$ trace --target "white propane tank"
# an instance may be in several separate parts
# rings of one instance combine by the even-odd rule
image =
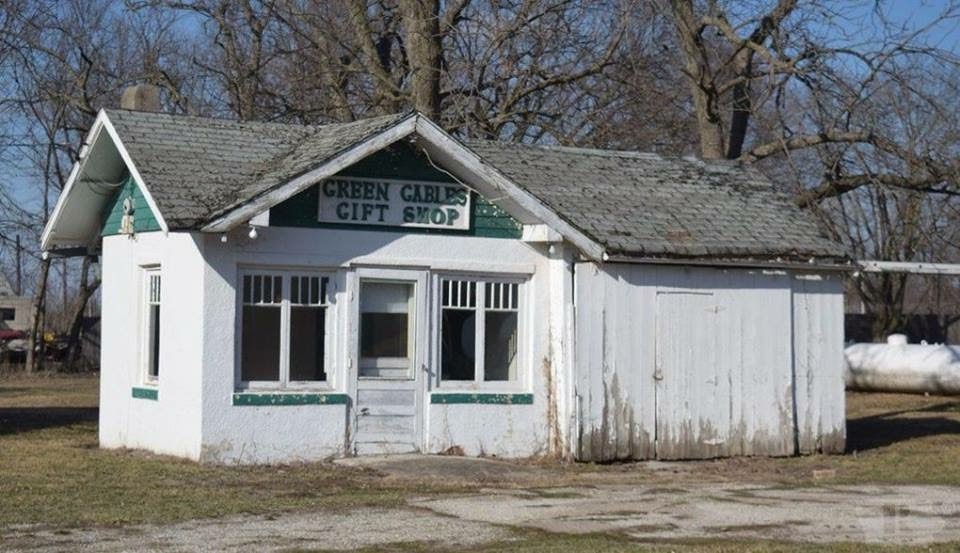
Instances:
[[[960,346],[907,344],[907,337],[901,333],[889,336],[886,344],[862,343],[852,344],[845,349],[846,370],[845,377],[847,388],[852,390],[943,394],[960,394]]]

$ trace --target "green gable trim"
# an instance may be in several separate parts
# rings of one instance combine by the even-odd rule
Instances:
[[[432,393],[431,398],[431,404],[495,404],[518,405],[533,405],[533,394],[509,394],[487,393]]]
[[[270,226],[291,227],[326,228],[424,234],[437,234],[516,239],[522,237],[522,225],[499,207],[474,193],[471,202],[471,226],[469,230],[454,230],[430,228],[322,223],[318,221],[319,186],[313,186],[270,209]],[[450,176],[433,167],[423,153],[407,143],[399,143],[369,156],[340,172],[338,176],[407,180],[450,184],[455,182]]]
[[[134,232],[143,232],[159,231],[161,228],[152,210],[148,204],[140,188],[128,173],[122,185],[113,195],[104,209],[101,227],[101,236],[106,236],[119,234],[123,215],[123,203],[126,198],[132,198],[133,202]]]
[[[158,399],[158,391],[156,388],[134,387],[132,389],[132,397],[138,399],[143,399],[157,401]]]
[[[349,400],[347,394],[329,393],[233,393],[232,404],[236,406],[282,406],[305,405],[346,405]]]

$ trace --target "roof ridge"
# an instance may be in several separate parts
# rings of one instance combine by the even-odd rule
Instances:
[[[361,118],[350,121],[335,121],[319,124],[306,124],[275,121],[267,121],[255,119],[244,120],[221,117],[207,116],[190,114],[133,110],[118,108],[103,108],[108,116],[118,114],[157,119],[169,119],[190,120],[198,122],[210,122],[220,124],[233,125],[238,127],[261,126],[269,126],[281,128],[304,130],[314,133],[324,128],[332,126],[353,124],[373,121],[379,119],[388,120],[392,118],[400,119],[411,114],[411,110]]]
[[[543,144],[535,144],[484,139],[469,139],[466,144],[490,144],[498,146],[516,146],[533,149],[588,155],[594,155],[602,157],[615,157],[648,160],[681,161],[696,163],[706,166],[713,165],[725,167],[741,167],[746,166],[738,160],[724,159],[704,159],[691,155],[665,155],[654,152],[646,152],[631,150],[623,150]]]

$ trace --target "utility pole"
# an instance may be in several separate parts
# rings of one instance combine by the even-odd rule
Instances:
[[[19,233],[16,236],[15,248],[16,270],[16,296],[22,296],[22,252],[21,237]]]

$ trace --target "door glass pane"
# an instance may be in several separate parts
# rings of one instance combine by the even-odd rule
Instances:
[[[361,361],[360,376],[403,376],[409,370],[412,353],[412,326],[411,315],[414,292],[414,283],[366,281],[361,283],[360,316],[360,353]]]
[[[290,317],[290,381],[322,381],[326,379],[324,363],[325,308],[308,306],[292,306]]]
[[[241,367],[241,380],[246,381],[279,381],[280,329],[281,311],[279,307],[271,306],[253,306],[243,305]]]
[[[518,313],[510,311],[487,311],[485,324],[484,377],[486,381],[508,381],[516,379],[518,332]]]

